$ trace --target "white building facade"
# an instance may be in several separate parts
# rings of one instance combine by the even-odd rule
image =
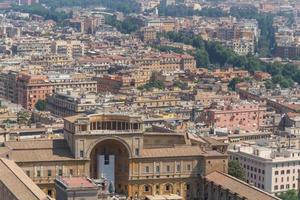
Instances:
[[[293,189],[298,190],[298,178],[300,167],[300,150],[290,149],[274,149],[265,147],[255,146],[249,146],[245,147],[240,147],[236,149],[228,151],[229,156],[230,160],[238,160],[245,173],[246,182],[252,184],[257,187],[270,193],[277,194]]]

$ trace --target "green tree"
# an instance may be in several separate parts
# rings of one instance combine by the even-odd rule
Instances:
[[[228,174],[243,181],[245,180],[245,173],[242,168],[239,162],[240,161],[234,160],[228,162]]]
[[[288,191],[283,193],[277,196],[283,200],[299,200],[298,197],[297,191],[295,190],[288,190]]]
[[[194,56],[197,64],[197,67],[207,67],[210,63],[209,56],[206,50],[202,48],[201,49],[197,49]]]
[[[20,125],[28,125],[30,124],[31,114],[29,111],[25,110],[22,110],[18,112],[17,115],[17,123]]]
[[[46,110],[46,101],[44,100],[38,100],[36,104],[35,103],[35,108],[40,111],[42,111]]]
[[[138,30],[143,26],[143,22],[140,18],[134,17],[127,17],[122,21],[116,20],[118,19],[114,16],[107,16],[105,19],[105,23],[110,25],[114,27],[119,31],[126,34],[129,34]]]
[[[152,81],[144,85],[138,87],[137,89],[141,90],[145,90],[148,91],[154,88],[161,89],[159,90],[164,90],[165,88],[165,86],[163,82],[161,81],[153,80],[155,81]]]
[[[264,84],[267,90],[268,89],[273,89],[274,87],[274,85],[271,80],[266,80]]]
[[[179,81],[175,81],[173,84],[174,86],[180,88],[182,90],[187,90],[189,88],[187,83],[185,82]]]
[[[267,63],[262,61],[258,58],[254,56],[249,55],[245,56],[240,56],[231,50],[226,48],[219,43],[215,42],[207,41],[203,41],[201,37],[191,34],[187,34],[184,32],[170,32],[164,33],[161,36],[165,37],[174,42],[180,42],[189,45],[191,45],[196,48],[195,53],[187,52],[193,55],[197,62],[197,66],[205,67],[209,68],[214,67],[219,67],[219,68],[231,66],[244,69],[252,73],[256,71],[262,71],[270,73],[272,76],[272,83],[277,84],[284,88],[291,87],[294,85],[294,81],[300,84],[300,69],[294,65],[290,64],[284,64],[277,62],[271,63]],[[229,86],[233,90],[237,80],[233,80]]]
[[[173,52],[181,54],[185,53],[183,52],[185,51],[181,48],[175,47],[164,45],[151,45],[151,47],[152,47],[159,50],[159,51],[164,52]]]
[[[58,12],[55,10],[51,8],[50,9],[45,7],[40,4],[24,5],[19,6],[14,4],[12,7],[13,10],[27,13],[32,14],[38,15],[43,17],[47,20],[50,19],[55,21],[59,23],[61,23],[66,19],[71,17],[71,14],[68,14],[64,12]]]
[[[77,6],[81,7],[98,6],[102,6],[110,9],[110,10],[122,12],[126,14],[133,13],[137,13],[141,11],[141,7],[139,3],[135,0],[85,0],[41,0],[40,3],[44,4],[53,9],[64,7],[68,7]]]
[[[243,81],[239,78],[234,78],[229,82],[228,87],[228,88],[232,90],[233,91],[237,90],[236,89],[236,84],[237,84]]]

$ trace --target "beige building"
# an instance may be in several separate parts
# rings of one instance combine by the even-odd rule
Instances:
[[[51,198],[46,195],[35,183],[23,172],[23,170],[12,161],[8,160],[4,158],[0,158],[0,199],[3,200],[50,200]]]
[[[145,55],[141,58],[136,58],[132,63],[138,66],[145,67],[152,71],[158,71],[171,72],[173,73],[177,71],[184,70],[191,70],[196,68],[196,62],[193,56],[191,56],[187,54],[166,53],[161,53],[158,55]]]
[[[270,194],[250,185],[231,176],[227,174],[219,172],[213,172],[205,177],[204,180],[204,185],[205,189],[204,190],[206,191],[205,198],[207,200],[240,200],[280,200],[280,199]]]
[[[51,47],[51,52],[58,55],[62,55],[66,56],[70,58],[76,58],[80,57],[84,55],[84,45],[81,41],[75,40],[68,41],[64,40],[60,40],[52,42]]]
[[[214,171],[227,172],[227,155],[213,150],[207,150],[199,143],[191,142],[189,138],[184,134],[172,133],[152,133],[144,132],[141,118],[138,116],[133,116],[118,114],[95,114],[93,115],[82,115],[65,118],[64,127],[65,135],[65,139],[41,140],[31,140],[11,141],[5,142],[4,147],[0,148],[2,155],[15,161],[36,184],[46,193],[51,196],[55,196],[54,180],[58,176],[64,177],[73,176],[86,176],[92,178],[99,178],[103,175],[114,183],[116,192],[131,197],[143,198],[147,195],[168,195],[175,194],[180,196],[184,199],[202,198],[203,194],[198,187],[202,184],[201,177]]]

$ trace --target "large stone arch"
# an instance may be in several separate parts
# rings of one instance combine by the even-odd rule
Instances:
[[[92,142],[89,146],[89,147],[86,152],[85,155],[88,158],[90,158],[92,150],[99,144],[104,141],[107,140],[115,140],[120,143],[124,145],[125,146],[127,150],[129,155],[129,159],[133,158],[132,157],[132,151],[128,143],[123,139],[117,136],[104,136],[106,137],[102,137]]]
[[[92,142],[87,151],[86,154],[87,157],[90,158],[89,166],[90,170],[90,178],[100,178],[105,177],[114,182],[114,186],[116,193],[128,195],[128,187],[130,172],[130,160],[132,157],[132,152],[130,146],[126,141],[119,137],[115,136],[106,136],[96,140]]]

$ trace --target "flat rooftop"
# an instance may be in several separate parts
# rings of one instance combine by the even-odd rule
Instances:
[[[97,187],[91,180],[85,177],[70,177],[66,178],[62,178],[58,179],[59,182],[63,184],[66,188],[93,188]]]

